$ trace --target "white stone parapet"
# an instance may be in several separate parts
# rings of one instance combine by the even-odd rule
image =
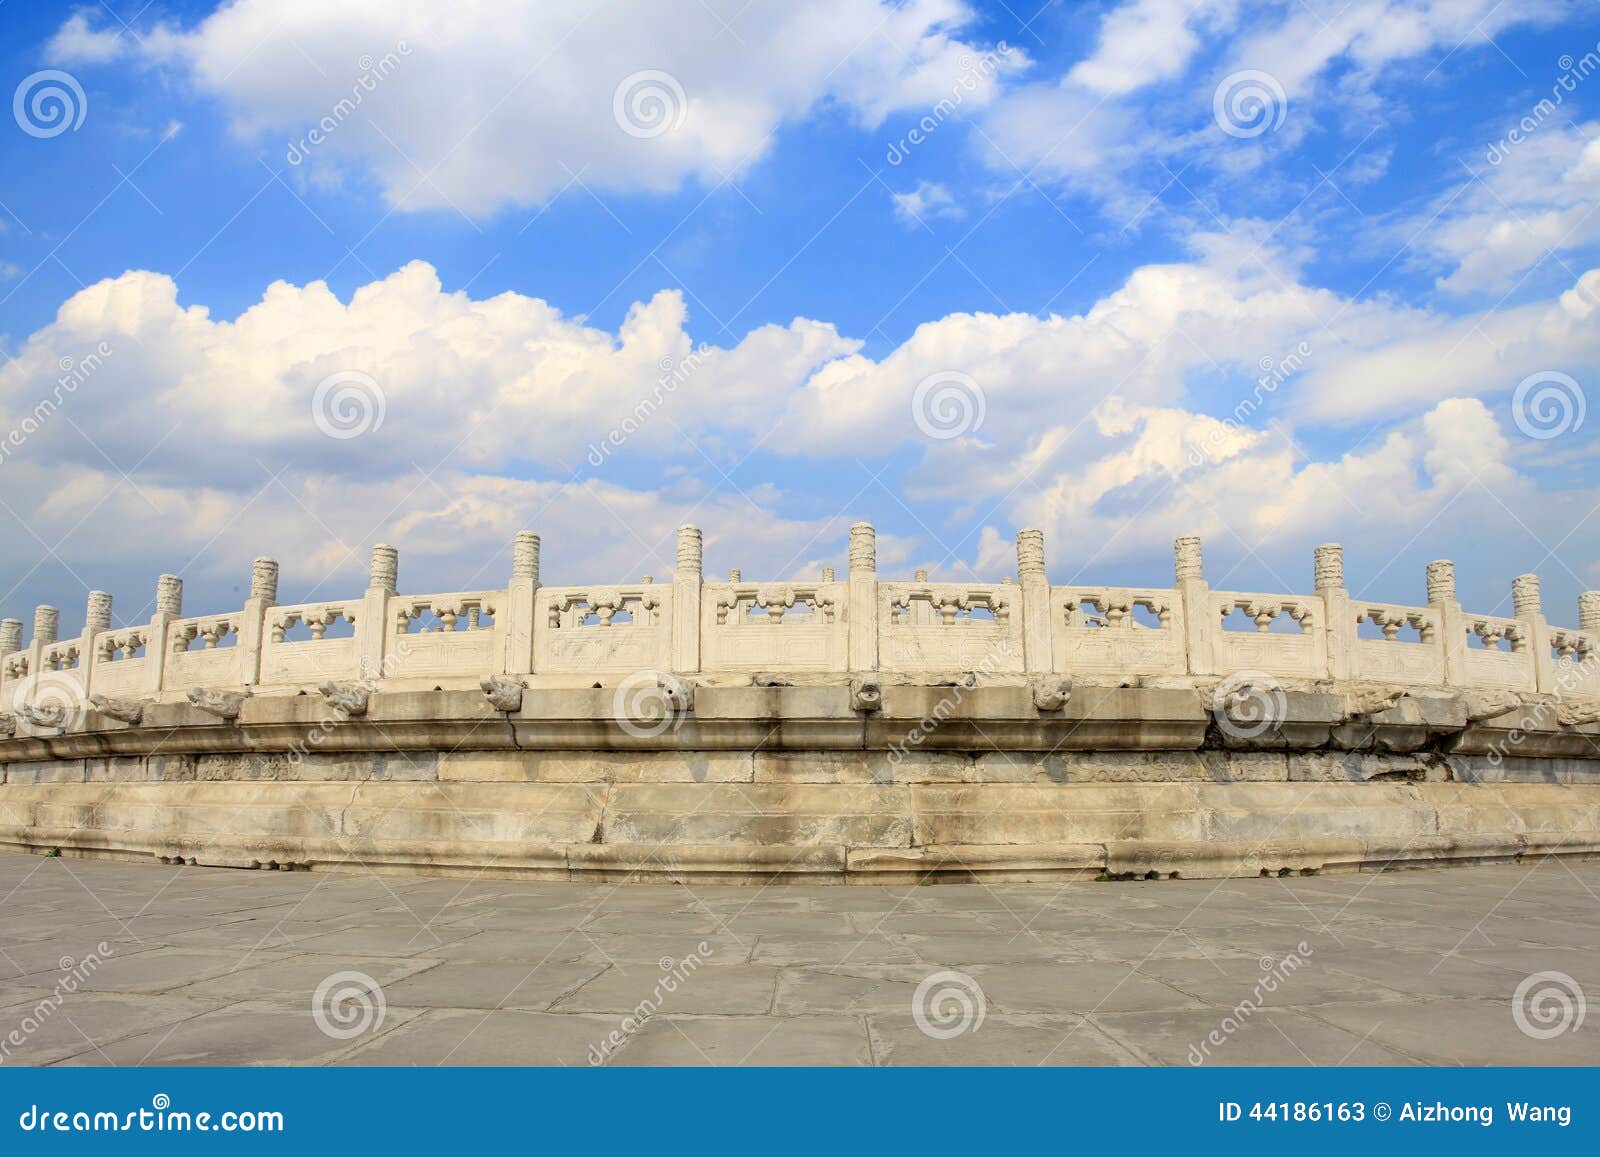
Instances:
[[[874,528],[861,522],[851,528],[846,581],[823,567],[823,580],[705,582],[701,531],[688,525],[678,531],[674,580],[541,586],[537,535],[517,535],[506,588],[409,595],[398,591],[398,550],[376,546],[366,593],[304,605],[277,606],[277,564],[257,558],[245,609],[183,618],[181,578],[163,575],[151,623],[113,627],[109,595],[92,591],[83,636],[58,642],[56,609],[39,607],[27,646],[17,619],[0,622],[0,697],[45,673],[99,696],[180,701],[193,689],[292,695],[330,681],[404,691],[477,687],[486,677],[527,677],[529,686],[561,686],[652,671],[711,681],[722,675],[846,683],[863,674],[934,685],[964,673],[999,681],[1051,675],[1110,680],[1209,680],[1243,674],[1296,687],[1343,682],[1600,698],[1600,592],[1581,595],[1578,628],[1547,625],[1532,574],[1514,580],[1512,616],[1467,613],[1455,603],[1454,568],[1445,561],[1427,566],[1427,603],[1406,606],[1354,598],[1344,588],[1342,548],[1328,543],[1315,549],[1314,594],[1211,590],[1202,577],[1200,539],[1187,535],[1175,543],[1175,588],[1051,585],[1042,531],[1027,528],[1017,535],[1018,583],[879,578]]]

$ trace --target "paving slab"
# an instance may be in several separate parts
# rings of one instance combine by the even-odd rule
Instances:
[[[23,1064],[1170,1064],[1600,1064],[1600,1021],[1525,1032],[1512,999],[1527,977],[1550,972],[1591,1005],[1600,985],[1600,860],[1286,878],[906,887],[595,885],[233,870],[0,854],[0,1043],[11,1022],[32,1028],[0,1061]],[[349,1038],[323,1031],[312,1011],[318,988],[342,972],[368,978],[383,1002],[382,1021]],[[926,1031],[916,1014],[930,976],[960,971],[981,1001],[982,1022],[952,1035]],[[40,1002],[93,953],[102,956],[43,1017]]]

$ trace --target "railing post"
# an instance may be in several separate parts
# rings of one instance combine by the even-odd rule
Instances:
[[[8,713],[12,708],[10,682],[5,673],[5,658],[23,649],[23,624],[20,619],[6,618],[0,621],[0,713]]]
[[[28,672],[22,682],[22,686],[29,689],[24,693],[31,696],[44,667],[42,656],[44,649],[58,641],[59,611],[56,607],[48,605],[37,605],[35,611],[32,638],[28,646]]]
[[[1314,548],[1314,590],[1323,600],[1326,615],[1325,634],[1329,677],[1338,680],[1351,679],[1354,669],[1358,625],[1352,618],[1349,594],[1344,582],[1342,545],[1334,543],[1326,543]]]
[[[253,686],[259,682],[267,610],[277,604],[279,573],[279,563],[264,555],[253,560],[250,596],[246,601],[238,627],[239,669],[240,682],[246,686]]]
[[[113,599],[110,593],[92,589],[87,595],[84,627],[80,641],[79,670],[85,699],[92,692],[97,659],[94,642],[96,635],[110,628],[112,616]]]
[[[1185,535],[1175,540],[1174,549],[1176,587],[1183,603],[1186,638],[1187,668],[1191,675],[1215,674],[1214,632],[1219,628],[1210,611],[1208,585],[1203,576],[1203,561],[1201,541],[1197,535]]]
[[[170,650],[169,634],[172,621],[182,617],[183,581],[179,576],[164,574],[158,578],[155,609],[150,624],[148,637],[145,644],[146,660],[146,688],[157,693],[163,688]]]
[[[1532,649],[1536,691],[1548,693],[1558,690],[1554,659],[1551,646],[1548,623],[1543,616],[1539,577],[1534,574],[1524,574],[1515,577],[1512,582],[1514,616],[1526,626],[1528,646]]]
[[[1053,670],[1053,645],[1051,611],[1051,595],[1045,562],[1043,530],[1028,527],[1018,532],[1016,543],[1024,652],[1024,670],[1030,674],[1043,674]]]
[[[1578,621],[1580,630],[1591,635],[1600,636],[1600,591],[1592,590],[1581,592],[1578,597]],[[0,649],[2,655],[4,649]]]
[[[700,528],[686,524],[677,529],[676,564],[673,581],[671,648],[671,665],[675,673],[694,673],[700,670],[700,642],[703,563],[703,542]]]
[[[1454,564],[1449,560],[1434,560],[1426,566],[1426,585],[1428,605],[1438,611],[1440,635],[1443,649],[1444,683],[1450,686],[1463,686],[1468,685],[1465,618],[1456,596]]]
[[[534,672],[534,640],[536,603],[539,579],[541,540],[537,534],[524,531],[516,535],[513,546],[512,575],[507,592],[505,673],[509,675],[527,674]]]
[[[870,523],[858,522],[850,528],[847,620],[849,667],[852,672],[870,672],[878,669],[879,651],[875,530]]]
[[[387,675],[384,666],[389,634],[394,627],[390,620],[390,604],[398,589],[398,550],[384,543],[372,547],[369,583],[363,597],[362,612],[355,629],[357,642],[358,678],[376,679]]]

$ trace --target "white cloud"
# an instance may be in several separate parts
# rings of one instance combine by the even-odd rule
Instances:
[[[755,330],[729,347],[696,347],[682,298],[670,291],[634,305],[614,333],[565,316],[542,300],[510,292],[485,300],[443,291],[432,268],[416,262],[339,300],[322,284],[269,286],[259,302],[231,321],[182,304],[170,277],[134,271],[80,290],[0,368],[0,424],[28,435],[2,454],[9,582],[30,581],[29,558],[42,559],[57,588],[74,574],[139,596],[158,571],[183,570],[210,607],[230,603],[255,553],[274,553],[300,574],[350,590],[371,542],[386,537],[405,546],[411,590],[498,585],[500,552],[527,525],[549,534],[551,572],[578,581],[669,570],[673,527],[686,518],[707,527],[711,565],[782,577],[839,557],[846,523],[889,500],[843,486],[835,518],[824,486],[790,495],[782,477],[834,477],[851,457],[921,456],[894,486],[934,530],[920,540],[884,541],[884,562],[975,563],[994,574],[1011,526],[1039,522],[1083,564],[1127,566],[1162,557],[1173,534],[1199,528],[1274,569],[1302,545],[1341,531],[1375,552],[1403,550],[1409,539],[1483,541],[1509,509],[1556,543],[1595,505],[1593,492],[1543,493],[1517,469],[1532,445],[1516,431],[1502,400],[1528,371],[1558,367],[1591,384],[1600,365],[1600,269],[1554,300],[1454,320],[1385,302],[1356,302],[1307,283],[1298,256],[1221,235],[1198,237],[1192,261],[1143,267],[1081,315],[953,314],[931,320],[879,359],[828,323],[804,318]],[[327,436],[312,411],[319,381],[352,370],[383,390],[382,426],[347,441]],[[983,392],[982,421],[948,440],[927,438],[912,409],[920,381],[955,373]],[[734,488],[710,459],[756,446],[792,465],[744,470]],[[82,379],[63,390],[66,358]],[[57,575],[46,543],[72,571]]]
[[[1418,246],[1428,258],[1453,268],[1437,282],[1440,288],[1454,293],[1503,292],[1514,287],[1527,271],[1550,255],[1568,254],[1600,243],[1600,214],[1595,213],[1595,192],[1600,186],[1600,121],[1572,127],[1549,121],[1515,144],[1505,139],[1485,149],[1492,163],[1478,166],[1418,218],[1400,222],[1396,232],[1416,237]],[[1559,262],[1551,262],[1551,273],[1561,275]]]
[[[457,207],[470,214],[543,202],[578,180],[601,190],[665,192],[692,178],[712,185],[763,157],[784,125],[833,104],[869,126],[898,110],[931,108],[967,77],[962,100],[981,106],[994,96],[1001,76],[1026,65],[1024,54],[1013,50],[988,72],[972,70],[979,48],[959,38],[974,16],[961,0],[830,0],[798,7],[783,0],[755,0],[747,5],[664,5],[643,0],[611,5],[498,4],[441,6],[428,0],[235,0],[191,27],[159,26],[133,46],[72,16],[51,45],[61,61],[100,61],[120,53],[179,68],[202,90],[224,100],[239,136],[288,156],[292,142],[313,174],[351,166],[373,173],[389,202],[410,209]],[[308,137],[319,123],[325,140]]]
[[[966,212],[956,202],[948,188],[942,184],[926,181],[919,181],[916,187],[908,192],[891,194],[897,220],[908,228],[924,227],[928,221],[938,219],[960,219]]]

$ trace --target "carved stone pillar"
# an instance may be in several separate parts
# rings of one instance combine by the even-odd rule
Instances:
[[[1467,686],[1466,665],[1466,631],[1465,618],[1457,598],[1454,565],[1451,560],[1435,560],[1426,565],[1426,586],[1428,603],[1439,615],[1439,636],[1443,649],[1445,680],[1446,685]]]
[[[57,607],[46,605],[38,605],[35,610],[33,632],[33,642],[49,645],[58,641],[59,611]]]
[[[700,666],[700,643],[703,566],[703,540],[700,528],[686,524],[679,528],[677,536],[677,555],[673,581],[672,611],[671,658],[673,671],[678,674],[699,672]]]
[[[850,671],[855,672],[868,672],[877,670],[879,655],[876,556],[875,529],[868,523],[860,522],[853,525],[850,530],[847,621]]]
[[[1185,637],[1188,672],[1192,674],[1215,674],[1214,632],[1220,628],[1210,610],[1209,588],[1204,578],[1201,539],[1194,535],[1185,535],[1175,540],[1174,551],[1176,589],[1184,607]]]
[[[110,593],[92,589],[87,595],[84,626],[79,646],[79,669],[86,696],[91,689],[94,677],[95,655],[94,638],[99,633],[109,629],[112,621],[113,600]]]
[[[23,624],[21,620],[13,618],[6,618],[0,621],[0,658],[22,649],[23,631]]]
[[[1046,569],[1043,530],[1027,527],[1017,533],[1016,543],[1023,632],[1024,668],[1030,674],[1050,673],[1053,668],[1053,645],[1051,615],[1051,594]]]
[[[146,686],[149,691],[159,691],[164,687],[165,671],[170,655],[169,624],[182,616],[183,581],[178,575],[164,574],[158,577],[154,611],[145,645]]]
[[[241,684],[252,686],[259,682],[266,613],[277,601],[279,574],[279,564],[268,556],[254,558],[252,565],[250,595],[245,604],[238,627],[239,668]]]
[[[1325,633],[1330,677],[1336,679],[1349,679],[1353,674],[1356,657],[1357,628],[1344,578],[1342,545],[1335,543],[1324,543],[1314,549],[1314,591],[1323,600],[1325,612]]]
[[[396,632],[396,624],[391,621],[391,605],[398,591],[398,549],[387,544],[379,544],[372,547],[369,574],[369,585],[364,594],[361,614],[355,626],[358,662],[357,677],[364,680],[374,680],[398,673],[386,669],[385,662],[391,648],[390,639]],[[404,665],[403,652],[396,652],[396,665]]]
[[[525,531],[517,533],[513,544],[512,573],[507,593],[505,673],[512,676],[534,672],[534,655],[535,613],[539,581],[541,542],[539,536],[531,532]]]
[[[1532,649],[1537,691],[1551,693],[1560,690],[1556,675],[1555,661],[1550,642],[1548,624],[1543,614],[1539,578],[1534,574],[1524,574],[1515,577],[1512,582],[1513,613],[1516,618],[1524,624],[1529,646]]]
[[[1600,635],[1600,591],[1584,591],[1578,597],[1579,629],[1588,633]],[[0,645],[0,653],[3,653],[3,645]]]

